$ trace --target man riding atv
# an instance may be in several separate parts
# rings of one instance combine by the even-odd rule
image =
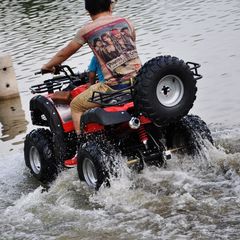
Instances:
[[[105,83],[100,82],[91,86],[83,93],[74,98],[70,105],[71,109],[72,117],[76,133],[78,136],[80,133],[80,122],[82,114],[88,109],[98,106],[98,104],[87,101],[92,95],[94,91],[107,92],[121,88],[121,83],[124,88],[130,83],[130,79],[136,76],[137,72],[141,68],[141,63],[136,49],[135,40],[136,39],[134,27],[130,21],[124,18],[112,16],[112,11],[111,0],[85,0],[85,7],[89,14],[92,20],[84,25],[76,34],[72,41],[67,46],[61,50],[46,64],[42,68],[42,72],[55,72],[54,66],[61,64],[78,50],[86,43],[90,46],[100,65],[105,79]],[[128,38],[120,31],[123,29],[127,29],[129,34]]]
[[[187,62],[173,56],[158,56],[151,59],[142,66],[137,53],[135,43],[135,31],[129,20],[111,15],[111,0],[85,0],[85,6],[93,21],[86,24],[79,30],[73,40],[64,48],[57,53],[47,64],[43,66],[40,73],[55,72],[62,72],[66,76],[58,76],[31,87],[32,93],[39,93],[30,100],[31,117],[33,125],[42,126],[31,131],[26,137],[24,145],[25,164],[39,181],[45,183],[53,180],[63,168],[69,167],[68,161],[76,163],[79,179],[86,182],[91,187],[97,189],[103,184],[109,185],[111,177],[118,176],[121,163],[124,163],[133,170],[139,172],[147,165],[166,166],[166,161],[171,159],[171,153],[176,151],[193,155],[200,152],[205,140],[213,143],[211,133],[205,122],[197,116],[187,115],[194,103],[197,91],[196,82],[203,77],[198,73],[199,63]],[[77,51],[84,43],[88,43],[97,58],[106,81],[89,86],[86,74],[75,74],[68,65],[59,65]],[[62,95],[66,89],[65,85],[70,83],[72,88],[69,92],[69,98],[62,100]]]

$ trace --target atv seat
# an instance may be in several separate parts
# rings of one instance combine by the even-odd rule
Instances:
[[[130,114],[126,111],[112,112],[108,112],[103,109],[104,108],[97,107],[95,108],[87,110],[82,116],[81,119],[81,129],[83,129],[86,124],[91,123],[97,123],[106,126],[117,124],[129,121],[131,118]]]
[[[50,97],[55,104],[70,104],[71,100],[71,95],[70,91],[57,91],[53,93],[53,95],[52,93]]]

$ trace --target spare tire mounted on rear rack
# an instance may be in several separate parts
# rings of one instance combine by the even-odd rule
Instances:
[[[156,124],[167,124],[177,120],[187,114],[192,107],[196,97],[197,88],[195,81],[203,77],[196,71],[201,65],[191,62],[184,63],[186,62],[175,57],[167,56],[159,56],[145,63],[139,72],[136,78],[136,83],[134,87],[134,105],[138,112],[151,119]]]

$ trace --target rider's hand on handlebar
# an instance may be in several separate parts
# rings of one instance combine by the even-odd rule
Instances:
[[[49,68],[46,64],[44,64],[41,69],[41,73],[43,74],[48,73],[53,73],[53,75],[56,71],[56,68],[54,67]]]

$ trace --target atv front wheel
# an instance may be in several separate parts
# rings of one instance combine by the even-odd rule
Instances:
[[[24,150],[25,162],[26,166],[30,169],[31,173],[40,181],[44,183],[52,181],[56,177],[57,173],[57,166],[56,161],[54,157],[53,150],[52,135],[49,130],[41,128],[32,131],[27,135],[24,144]]]
[[[213,139],[211,135],[211,133],[207,125],[199,116],[193,115],[187,115],[180,120],[174,123],[170,124],[167,128],[166,141],[167,139],[167,147],[173,149],[179,149],[181,153],[186,153],[192,155],[200,153],[202,149],[205,144],[205,140],[209,141],[212,145],[213,143]]]
[[[182,60],[175,57],[167,56],[159,56],[145,63],[139,72],[136,78],[136,82],[134,90],[134,104],[138,111],[151,119],[157,124],[163,124],[171,122],[181,118],[181,117],[186,115],[192,107],[196,97],[196,80],[189,66]]]

